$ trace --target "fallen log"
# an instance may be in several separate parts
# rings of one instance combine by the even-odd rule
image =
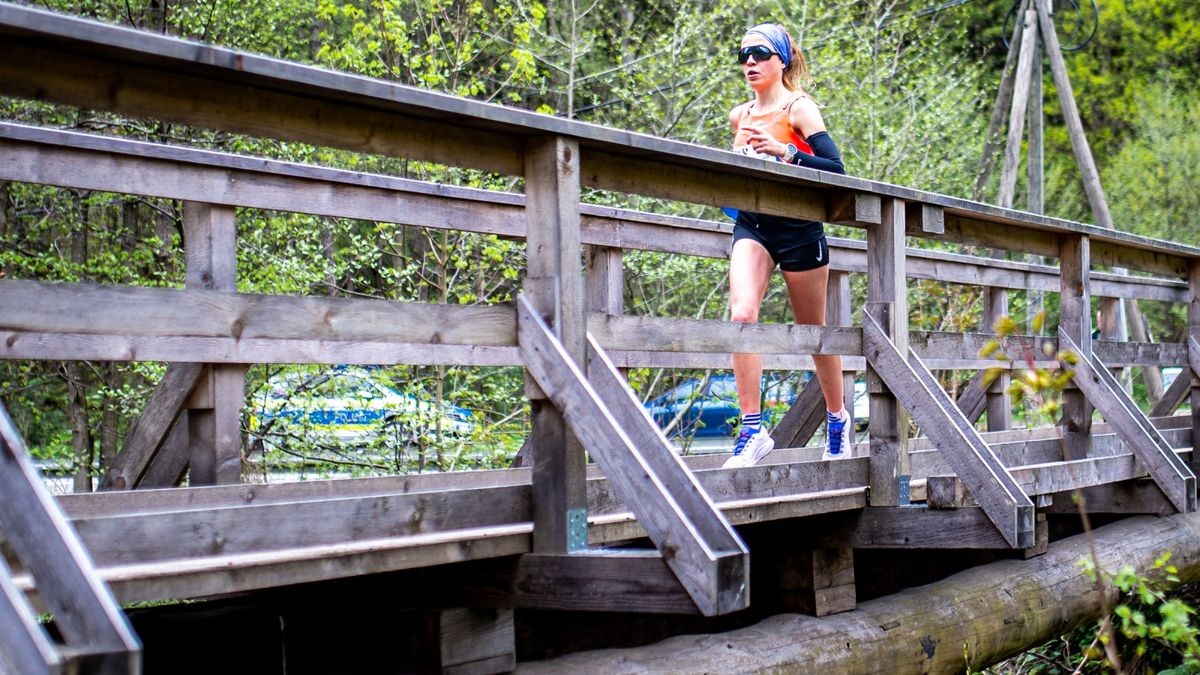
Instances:
[[[1090,552],[1085,535],[1079,535],[1050,544],[1048,554],[1028,560],[1003,560],[964,571],[943,580],[859,604],[854,611],[820,618],[790,614],[777,615],[749,627],[725,633],[680,636],[642,647],[581,652],[550,660],[518,664],[521,673],[582,672],[626,673],[737,672],[778,671],[860,673],[956,673],[987,666],[1051,639],[1100,614],[1100,594],[1078,563]],[[1141,515],[1093,531],[1100,564],[1112,573],[1127,563],[1149,576],[1158,555],[1169,550],[1183,583],[1200,580],[1200,513],[1157,518]],[[1116,591],[1106,583],[1110,606],[1116,603]]]

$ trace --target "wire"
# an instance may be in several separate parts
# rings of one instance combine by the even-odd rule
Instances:
[[[1085,28],[1086,16],[1078,0],[1067,0],[1073,9],[1073,19],[1056,22],[1056,28],[1066,25],[1074,25],[1074,31],[1060,32],[1060,38],[1065,34],[1069,38],[1062,42],[1060,46],[1062,52],[1071,52],[1080,50],[1087,46],[1094,37],[1098,31],[1099,19],[1099,10],[1097,0],[1089,0],[1092,7],[1090,29]],[[1011,32],[1010,25],[1015,19],[1021,0],[1014,0],[1013,4],[1006,16],[1002,30],[1002,34],[1005,47],[1012,49],[1008,37]],[[1076,36],[1082,33],[1088,29],[1087,36],[1080,41],[1074,42]]]

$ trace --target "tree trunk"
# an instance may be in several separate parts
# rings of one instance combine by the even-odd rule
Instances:
[[[68,362],[66,366],[66,375],[68,388],[67,413],[71,431],[71,442],[75,467],[73,489],[77,493],[92,492],[91,466],[93,457],[93,440],[89,423],[86,396],[86,386],[84,382],[85,371],[78,362]]]
[[[1100,614],[1100,594],[1077,563],[1090,553],[1087,538],[1083,534],[1050,544],[1048,554],[1028,560],[1005,560],[974,568],[934,583],[862,603],[853,611],[820,618],[788,614],[775,616],[747,628],[719,634],[681,636],[643,647],[585,652],[545,661],[524,664],[518,669],[524,673],[565,672],[644,673],[655,672],[752,672],[957,673],[987,666],[1056,637]],[[1102,567],[1112,573],[1128,563],[1142,575],[1150,576],[1156,557],[1168,550],[1184,584],[1200,578],[1200,513],[1159,518],[1146,516],[1131,518],[1094,531]],[[1117,597],[1110,583],[1105,585],[1111,607]]]

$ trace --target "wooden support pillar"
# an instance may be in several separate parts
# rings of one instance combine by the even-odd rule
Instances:
[[[999,431],[1011,429],[1011,401],[1007,391],[1011,378],[1009,371],[1004,371],[988,386],[986,397],[987,431]],[[986,287],[983,297],[983,327],[985,331],[993,331],[997,321],[1009,313],[1007,291],[993,287]]]
[[[1024,25],[1018,60],[1012,106],[1009,117],[1009,127],[1000,182],[998,204],[1005,208],[1012,208],[1014,198],[1021,143],[1026,115],[1034,53],[1037,43],[1036,10],[1026,10],[1021,18]]]
[[[512,672],[516,664],[515,632],[512,608],[490,609],[452,608],[435,611],[429,625],[436,633],[433,637],[437,648],[437,670],[442,673],[458,675],[483,675]]]
[[[240,423],[245,394],[245,365],[213,364],[197,384],[188,407],[190,486],[240,483],[242,458]],[[184,205],[184,232],[186,264],[186,287],[236,293],[236,271],[237,265],[235,212],[231,207],[189,202]]]
[[[1099,339],[1107,341],[1124,341],[1121,317],[1121,301],[1117,298],[1100,298],[1099,305],[1099,311],[1094,332],[1097,328],[1099,332]],[[1125,371],[1124,367],[1114,367],[1109,369],[1116,378],[1124,383],[1125,381],[1123,377]]]
[[[1090,239],[1085,235],[1064,234],[1060,236],[1060,327],[1081,350],[1080,358],[1090,359],[1092,351],[1089,280],[1090,258]],[[1068,388],[1064,393],[1063,415],[1064,459],[1071,460],[1086,457],[1090,449],[1092,406],[1077,388]]]
[[[856,605],[856,596],[853,548],[811,548],[782,554],[778,560],[778,601],[782,612],[799,613],[815,616],[824,616],[854,610]]]
[[[1200,371],[1197,367],[1200,362],[1200,262],[1193,260],[1190,264],[1188,277],[1189,293],[1188,320],[1189,324],[1188,335],[1189,368],[1186,373],[1180,373],[1180,378],[1190,374],[1191,389],[1190,398],[1190,404],[1192,420],[1192,442],[1193,448],[1200,444]]]
[[[1024,26],[1024,22],[1019,20],[1014,22],[1014,27],[998,93],[990,118],[979,170],[972,189],[972,200],[981,201],[994,166],[994,159],[999,143],[999,133],[1010,105],[1015,87],[1016,65],[1019,46],[1022,42]],[[1022,0],[1017,16],[1023,16],[1024,10],[1030,6],[1029,0]]]
[[[908,311],[905,276],[905,204],[902,199],[888,198],[883,200],[881,223],[868,227],[868,275],[867,312],[878,321],[900,354],[908,354]],[[908,415],[868,360],[867,375],[867,390],[870,397],[869,433],[870,465],[870,501],[873,506],[896,506],[908,503],[908,482],[911,471],[908,453]]]
[[[577,143],[557,136],[530,139],[525,154],[527,250],[528,268],[523,291],[541,317],[545,319],[570,356],[583,368],[586,353],[579,208],[579,155]],[[585,454],[582,447],[568,431],[560,411],[556,409],[528,374],[525,391],[531,400],[533,468],[534,553],[560,553],[587,548]],[[607,291],[612,280],[607,274],[603,284]]]
[[[1030,80],[1029,101],[1027,107],[1028,120],[1027,169],[1027,210],[1032,213],[1044,214],[1044,118],[1043,65],[1041,49],[1034,47]],[[1027,290],[1026,316],[1027,334],[1034,334],[1033,325],[1035,317],[1043,311],[1044,303],[1043,291],[1037,290]],[[1034,261],[1044,264],[1049,263],[1039,256],[1035,256]],[[1039,33],[1038,40],[1040,45],[1041,38]],[[1044,321],[1041,327],[1044,330]]]
[[[852,299],[849,273],[842,271],[830,270],[826,296],[826,326],[850,326],[852,322],[851,299]],[[847,410],[853,412],[854,406],[854,390],[855,372],[851,370],[843,370],[843,404]],[[823,408],[820,413],[825,414]]]
[[[587,311],[591,313],[601,313],[618,317],[624,313],[623,292],[623,250],[616,248],[594,245],[586,247],[586,269],[585,292]]]

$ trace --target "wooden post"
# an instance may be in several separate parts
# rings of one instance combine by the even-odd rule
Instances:
[[[556,136],[530,139],[525,155],[527,249],[528,269],[523,290],[537,311],[547,321],[567,352],[582,369],[585,361],[585,323],[581,259],[579,201],[579,155],[577,143]],[[525,391],[531,400],[533,464],[534,553],[560,553],[587,548],[585,455],[582,447],[567,430],[561,414],[527,374]]]
[[[1040,27],[1064,118],[1077,164],[1081,173],[1084,189],[1097,224],[1107,229],[1114,229],[1114,225],[1102,187],[1097,169],[1083,127],[1052,18],[1050,0],[1035,0]],[[1139,343],[1148,341],[1142,315],[1135,301],[1123,302],[1131,334]],[[1163,393],[1161,375],[1157,368],[1143,368],[1143,377],[1150,399],[1160,399]],[[1121,274],[1125,270],[1114,270]]]
[[[440,672],[458,675],[479,675],[512,672],[516,665],[514,616],[512,608],[490,609],[453,608],[436,611],[437,666]]]
[[[988,386],[986,398],[987,431],[1003,431],[1011,428],[1011,401],[1007,391],[1011,377],[1008,371],[1004,371]],[[984,295],[983,321],[985,330],[992,330],[999,319],[1008,314],[1008,300],[1006,291],[993,287],[986,287]]]
[[[1190,265],[1188,278],[1190,299],[1188,308],[1189,364],[1194,364],[1200,362],[1200,352],[1197,348],[1197,342],[1200,342],[1200,261],[1193,260]],[[1200,444],[1200,408],[1200,372],[1194,367],[1189,367],[1186,373],[1180,373],[1179,377],[1190,375],[1191,387],[1190,402],[1192,421],[1192,428],[1193,448]]]
[[[195,389],[207,389],[207,395],[193,396],[193,402],[203,407],[192,408],[187,416],[190,444],[189,485],[237,484],[241,479],[241,443],[240,422],[245,396],[245,367],[241,365],[212,364],[207,377],[202,376]],[[229,207],[187,201],[184,208],[184,233],[187,270],[185,287],[231,292],[236,292],[236,268],[237,264],[235,211]]]
[[[905,278],[905,204],[903,200],[888,197],[882,203],[882,223],[868,227],[868,271],[867,312],[879,322],[901,354],[908,354],[908,310]],[[868,360],[867,375],[867,390],[870,397],[869,435],[870,465],[870,503],[875,506],[896,506],[908,503],[908,483],[910,471],[907,434],[908,416]]]
[[[1015,87],[1009,119],[1009,126],[1001,175],[998,203],[1005,208],[1011,208],[1013,204],[1022,138],[1029,94],[1034,51],[1037,44],[1036,10],[1026,10],[1022,18],[1024,26],[1015,78]]]
[[[1090,359],[1092,351],[1089,280],[1090,258],[1090,239],[1085,235],[1060,235],[1060,327],[1081,349],[1079,357]],[[1064,393],[1063,417],[1064,459],[1071,460],[1086,457],[1090,447],[1092,406],[1078,389],[1068,388]]]
[[[1009,49],[1002,72],[1003,74],[997,97],[991,114],[979,171],[975,180],[972,191],[972,200],[981,201],[994,165],[994,159],[998,144],[998,136],[1013,95],[1015,84],[1015,67],[1019,46],[1022,42],[1024,21],[1017,20],[1009,44]],[[1029,4],[1029,0],[1023,0],[1017,15],[1021,17]]]
[[[812,548],[784,554],[778,560],[778,597],[781,612],[793,612],[816,616],[824,616],[853,610],[856,605],[853,548]]]
[[[1033,52],[1033,64],[1030,74],[1029,102],[1027,106],[1028,122],[1028,147],[1027,168],[1028,172],[1027,199],[1027,211],[1039,214],[1044,213],[1044,113],[1043,70],[1041,49],[1035,48]],[[1044,308],[1043,292],[1039,290],[1027,290],[1026,329],[1027,334],[1033,334],[1034,319]],[[1046,260],[1036,256],[1034,261],[1049,264]],[[1042,42],[1039,34],[1038,43]]]
[[[621,249],[602,246],[587,246],[585,293],[588,313],[600,313],[616,316],[622,315],[624,310],[623,295],[623,253]]]

